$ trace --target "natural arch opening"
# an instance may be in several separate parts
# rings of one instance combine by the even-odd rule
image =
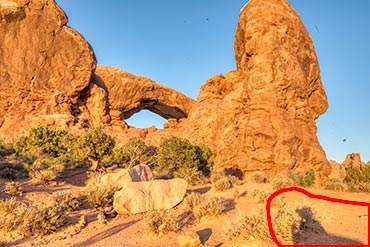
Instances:
[[[129,118],[124,120],[129,124],[129,125],[138,128],[146,128],[150,127],[154,125],[157,129],[162,129],[165,122],[166,124],[167,120],[159,115],[150,111],[151,110],[144,109],[134,114]]]

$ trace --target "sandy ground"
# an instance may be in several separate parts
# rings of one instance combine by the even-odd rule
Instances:
[[[97,211],[90,208],[83,209],[69,216],[70,224],[59,232],[43,237],[30,237],[17,240],[9,240],[4,236],[0,236],[0,241],[4,242],[4,246],[20,246],[81,247],[88,246],[97,247],[101,246],[108,247],[133,247],[178,246],[178,236],[189,231],[198,234],[204,246],[223,246],[225,239],[223,229],[229,220],[234,220],[240,211],[250,214],[265,210],[265,204],[257,202],[248,192],[256,188],[272,193],[274,191],[270,184],[245,183],[236,187],[242,196],[230,203],[223,214],[215,218],[207,218],[197,222],[186,214],[181,204],[172,211],[181,218],[180,231],[176,233],[172,233],[161,236],[150,235],[144,223],[142,214],[129,216],[117,216],[108,219],[108,223],[104,225],[100,224],[97,219]],[[368,221],[367,217],[368,211],[367,207],[354,206],[338,203],[332,203],[316,199],[309,198],[297,192],[289,192],[283,195],[286,202],[296,205],[308,205],[318,218],[317,227],[313,230],[303,230],[300,244],[326,244],[341,245],[345,244],[364,245],[368,243]],[[23,189],[24,193],[20,198],[29,201],[47,202],[49,194],[58,191],[70,191],[76,194],[80,193],[86,179],[85,173],[81,173],[74,176],[68,176],[51,186],[32,186],[27,181],[23,181]],[[308,189],[311,193],[349,200],[366,202],[370,202],[370,195],[361,193],[348,193],[315,189]],[[189,192],[194,191],[202,193],[208,196],[216,196],[233,199],[235,188],[223,192],[216,192],[209,184],[189,188]],[[81,214],[86,215],[88,224],[81,229],[75,225]],[[3,192],[6,180],[0,180],[1,191],[0,198],[10,197]]]

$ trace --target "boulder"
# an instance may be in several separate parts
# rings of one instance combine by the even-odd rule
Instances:
[[[198,234],[197,234],[193,232],[189,231],[182,234],[181,234],[177,237],[178,241],[179,247],[197,247],[201,246],[202,243],[201,242]]]
[[[353,154],[348,154],[342,164],[342,166],[346,169],[353,168],[357,168],[362,169],[363,163],[361,160],[360,155],[359,153],[351,153]]]
[[[215,155],[215,168],[240,170],[244,173],[250,173],[259,170],[270,176],[286,169],[304,168],[311,167],[319,174],[327,176],[330,172],[330,165],[316,135],[317,131],[316,122],[317,118],[326,111],[328,106],[327,99],[321,79],[318,61],[311,38],[295,10],[290,6],[286,0],[251,0],[240,12],[234,46],[237,69],[222,75],[213,76],[201,87],[196,103],[192,108],[187,119],[180,123],[178,127],[166,130],[170,134],[179,135],[195,142],[200,142],[208,144]]]
[[[187,183],[184,179],[178,179],[164,180],[157,180],[142,182],[137,182],[129,183],[119,191],[114,194],[114,201],[113,206],[115,211],[120,214],[134,214],[152,211],[154,210],[169,209],[174,207],[182,201],[185,195],[187,188]]]
[[[128,169],[123,169],[117,172],[110,173],[106,174],[101,177],[101,183],[113,185],[114,187],[121,188],[125,187],[128,183],[134,182],[149,181],[153,180],[153,175],[150,169],[147,165],[138,165]]]

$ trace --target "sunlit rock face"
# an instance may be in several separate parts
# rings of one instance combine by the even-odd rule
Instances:
[[[65,14],[53,0],[19,0],[7,1],[1,0],[0,5],[0,103],[0,136],[14,136],[28,130],[30,126],[42,123],[60,127],[64,127],[77,124],[82,110],[79,105],[82,92],[90,86],[90,78],[95,69],[96,62],[93,50],[81,35],[66,25],[68,20]]]
[[[270,175],[274,174],[287,168],[292,169],[297,168],[312,167],[321,174],[327,175],[331,170],[325,154],[317,139],[315,120],[328,109],[328,105],[326,95],[321,81],[319,66],[312,41],[308,33],[294,9],[284,0],[252,0],[241,10],[236,32],[234,45],[237,70],[210,78],[202,87],[199,93],[196,105],[191,110],[188,118],[184,123],[179,133],[185,137],[198,141],[202,141],[210,145],[215,154],[216,169],[229,168],[239,169],[245,173],[261,170]]]

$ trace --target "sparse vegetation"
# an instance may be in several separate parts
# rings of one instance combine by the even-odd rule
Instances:
[[[265,175],[260,172],[253,172],[255,173],[251,174],[247,180],[250,182],[259,183],[266,183],[267,181],[267,179]]]
[[[21,184],[19,182],[11,181],[12,182],[7,182],[5,185],[5,193],[12,195],[22,195],[23,193]]]
[[[271,181],[271,183],[274,189],[279,189],[287,187],[292,186],[294,185],[294,181],[290,178],[287,176],[283,174],[277,174]]]
[[[76,211],[79,207],[81,204],[80,200],[76,197],[71,194],[72,193],[66,192],[56,192],[51,195],[51,203],[55,205],[59,205],[63,207],[68,211]]]
[[[329,190],[342,191],[347,191],[347,187],[346,184],[340,181],[334,180],[331,181],[327,184],[325,185],[325,189]]]
[[[95,207],[101,207],[112,204],[113,200],[114,193],[118,190],[117,189],[114,185],[103,183],[101,182],[100,177],[98,173],[95,173],[90,176],[86,182],[86,186],[84,192],[84,194],[88,203]]]
[[[179,228],[179,223],[177,217],[174,215],[168,210],[159,210],[161,211],[156,211],[150,212],[145,215],[144,220],[146,225],[149,229],[150,233],[155,234],[165,234],[169,232],[175,232],[180,229]]]
[[[27,236],[34,235],[42,235],[51,233],[56,231],[67,223],[65,215],[65,210],[62,206],[54,204],[47,205],[34,203],[28,206],[22,202],[18,201],[14,198],[10,198],[12,199],[7,199],[0,202],[0,223],[2,226],[2,230],[6,232],[16,231],[20,234]]]
[[[363,192],[370,193],[370,166],[366,165],[362,165],[362,169],[358,168],[348,168],[346,171],[346,176],[344,180],[345,184],[347,185],[348,191],[353,192]]]
[[[224,191],[230,189],[234,187],[234,185],[240,185],[241,183],[241,181],[236,177],[231,175],[227,175],[223,172],[212,172],[211,176],[211,180],[216,191]]]
[[[220,214],[224,211],[226,206],[226,202],[224,198],[214,197],[207,197],[198,193],[190,193],[184,200],[184,204],[187,209],[187,210],[191,211],[197,220],[199,220],[204,217],[214,217]]]
[[[266,203],[267,198],[270,196],[270,193],[263,191],[260,189],[257,188],[253,189],[250,193],[253,198],[255,198],[258,203]]]

